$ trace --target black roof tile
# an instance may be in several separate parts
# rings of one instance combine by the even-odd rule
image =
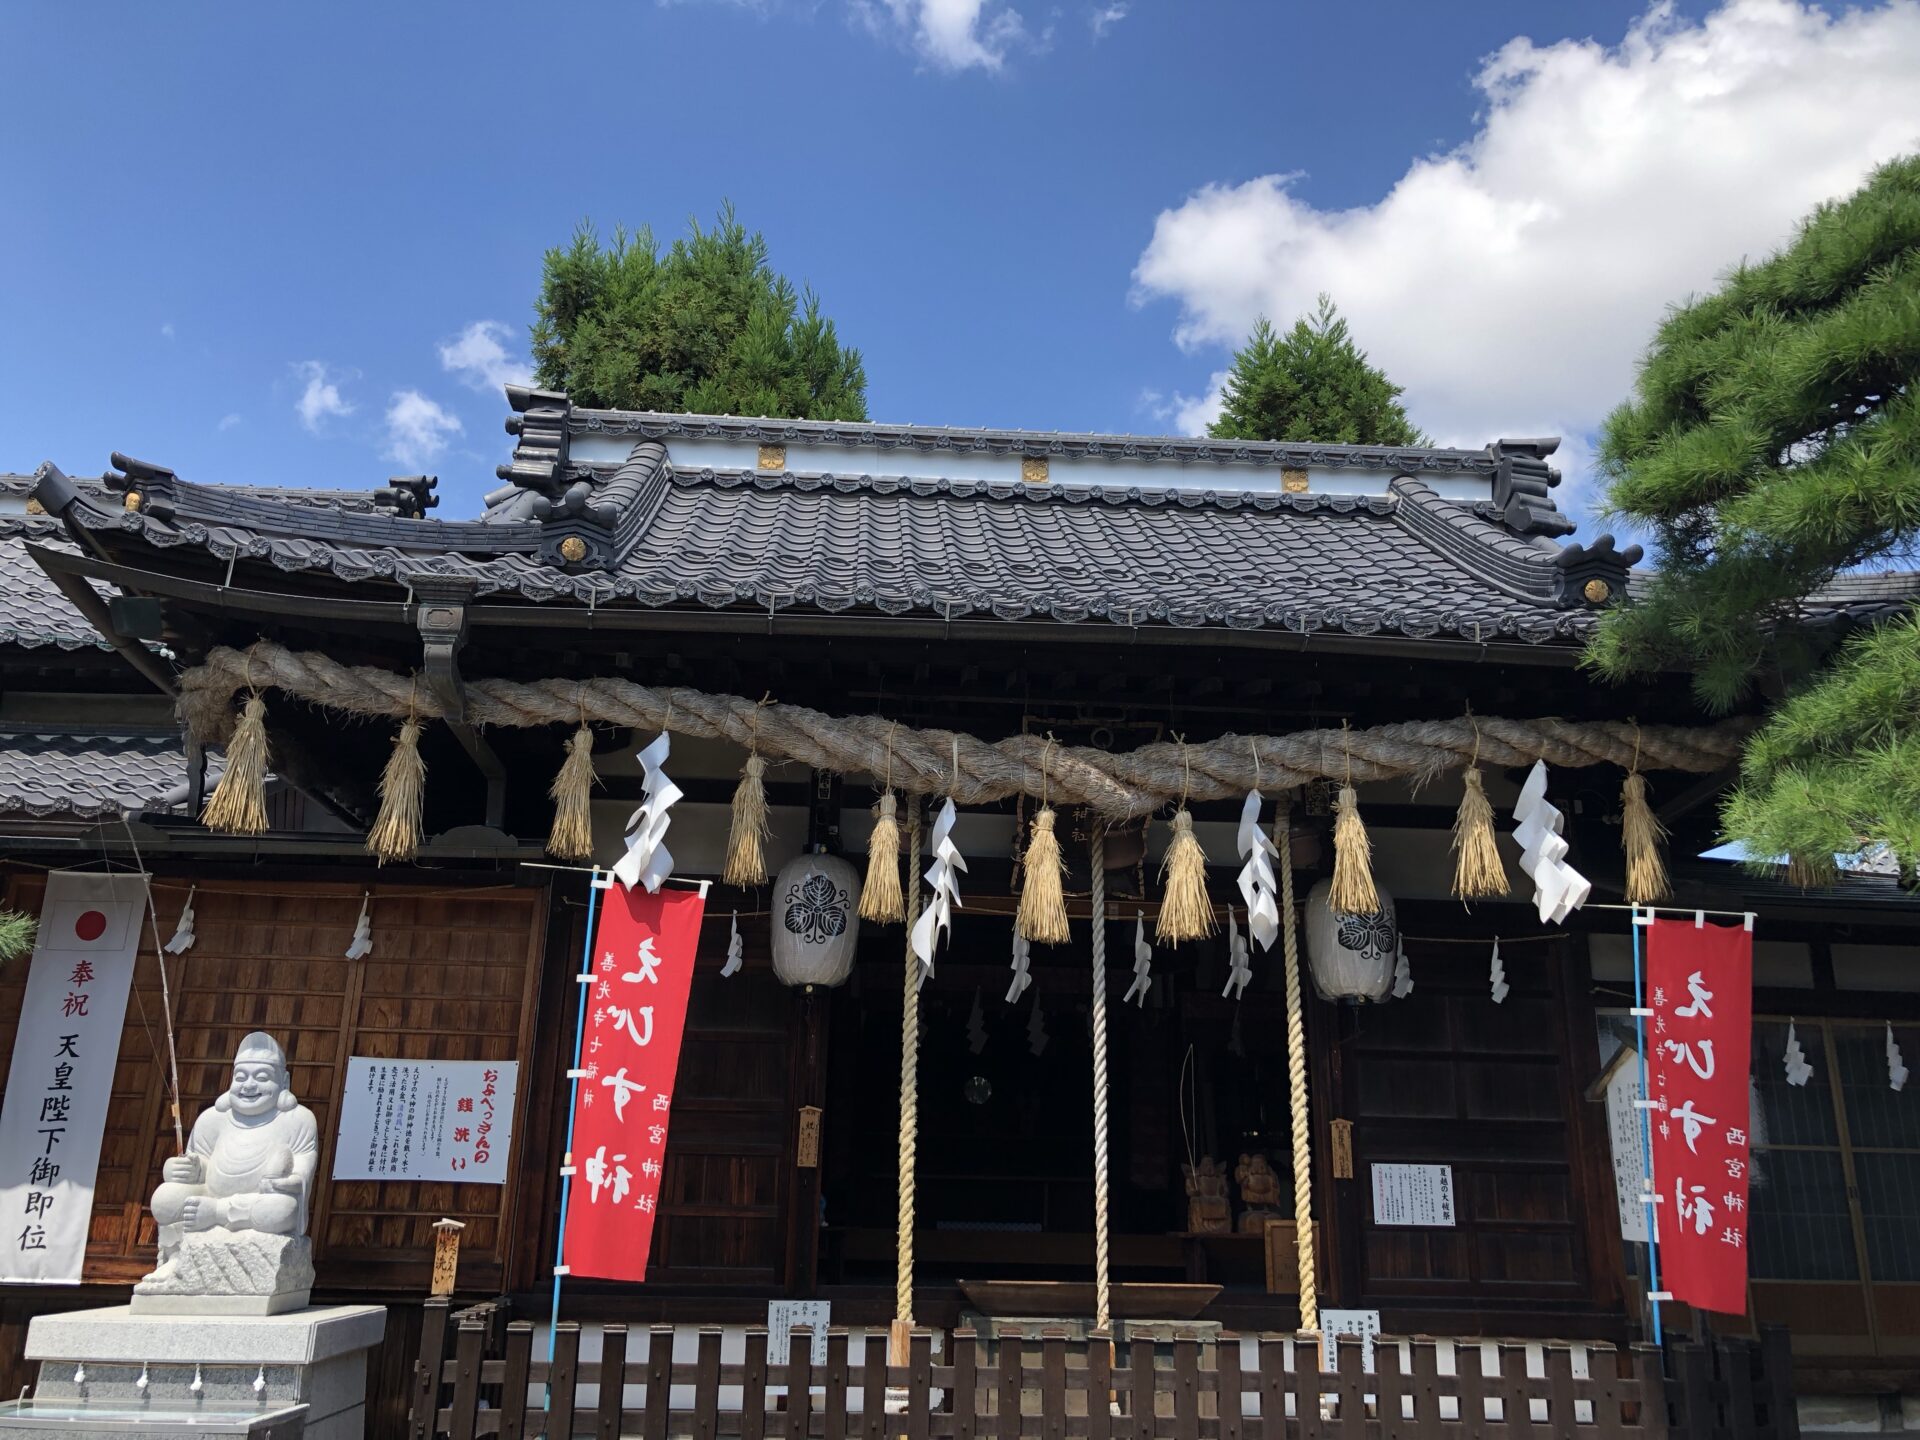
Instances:
[[[178,733],[72,733],[31,728],[0,731],[0,813],[83,819],[108,817],[130,809],[160,808],[186,781],[186,760]],[[209,785],[218,778],[219,762],[209,758]]]
[[[1502,442],[1483,451],[1406,450],[765,421],[569,411],[562,396],[518,397],[520,445],[485,519],[441,521],[279,503],[269,494],[190,484],[152,466],[138,510],[56,474],[40,496],[114,549],[191,547],[292,572],[322,570],[347,581],[405,582],[426,574],[470,577],[480,595],[513,594],[533,602],[848,612],[1234,628],[1578,642],[1591,627],[1598,602],[1623,589],[1637,551],[1560,545],[1542,535],[1549,441]],[[1166,484],[1096,483],[1066,473],[1050,484],[931,477],[886,472],[906,451],[1175,458],[1186,468]],[[1516,533],[1496,505],[1445,500],[1422,477],[1477,475],[1497,479],[1506,446],[1530,461],[1528,533]],[[670,452],[675,437],[718,435],[793,444],[785,471],[676,467]],[[1283,493],[1262,466],[1356,469],[1392,483],[1385,494]],[[623,462],[582,466],[568,458],[572,436],[623,435],[633,442]],[[874,473],[838,474],[804,468],[819,444],[871,451]],[[1214,466],[1217,485],[1195,488],[1196,465]]]

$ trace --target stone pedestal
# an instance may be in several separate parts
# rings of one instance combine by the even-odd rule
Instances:
[[[142,1315],[121,1306],[34,1317],[29,1326],[25,1356],[40,1363],[33,1399],[37,1407],[72,1405],[100,1410],[103,1425],[74,1422],[73,1429],[145,1433],[200,1411],[212,1417],[248,1412],[263,1415],[304,1404],[306,1440],[361,1440],[365,1427],[367,1353],[384,1335],[384,1306],[317,1307],[278,1315]],[[137,1412],[148,1418],[138,1425],[117,1426],[108,1416]]]
[[[309,1237],[215,1231],[184,1236],[170,1261],[136,1285],[129,1309],[133,1315],[274,1315],[307,1308],[314,1276]]]

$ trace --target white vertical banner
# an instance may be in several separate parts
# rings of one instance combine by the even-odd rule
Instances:
[[[144,875],[55,872],[48,877],[0,1119],[0,1283],[78,1284],[82,1271],[104,1128],[120,1048],[125,1011],[147,900],[147,881]]]

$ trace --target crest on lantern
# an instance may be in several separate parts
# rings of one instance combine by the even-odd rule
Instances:
[[[1380,909],[1364,915],[1334,912],[1329,903],[1331,880],[1321,880],[1307,896],[1306,919],[1309,958],[1314,988],[1321,997],[1330,1000],[1384,1000],[1393,989],[1399,941],[1393,901],[1386,891],[1377,887]]]
[[[792,986],[838,986],[851,974],[859,927],[858,910],[860,887],[853,865],[838,857],[819,852],[797,855],[782,868],[774,880],[771,951],[774,973],[783,983]]]

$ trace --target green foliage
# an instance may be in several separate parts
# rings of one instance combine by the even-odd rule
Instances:
[[[547,251],[532,337],[539,385],[565,391],[582,407],[857,421],[866,420],[865,375],[859,351],[843,346],[812,291],[800,292],[770,268],[764,236],[747,232],[727,206],[710,230],[695,224],[664,253],[649,229],[617,232],[605,248],[592,226],[582,223],[568,247]]]
[[[1368,362],[1329,297],[1321,295],[1314,315],[1300,318],[1284,337],[1264,318],[1258,321],[1246,344],[1236,354],[1225,388],[1222,414],[1209,430],[1214,437],[1252,440],[1404,446],[1425,445],[1425,438],[1410,422],[1399,400],[1402,390]]]
[[[1742,763],[1742,780],[1727,802],[1723,822],[1756,856],[1803,856],[1818,869],[1825,858],[1860,851],[1864,845],[1885,845],[1904,861],[1908,875],[1920,850],[1920,683],[1920,615],[1911,615],[1852,638],[1820,678],[1783,703],[1749,745]]]
[[[1911,872],[1920,848],[1920,634],[1910,617],[1823,654],[1818,634],[1796,624],[1800,601],[1844,571],[1911,561],[1920,531],[1920,156],[1881,168],[1855,196],[1815,210],[1785,249],[1762,263],[1737,267],[1718,292],[1673,311],[1657,332],[1631,398],[1604,425],[1598,461],[1609,480],[1606,508],[1654,529],[1663,556],[1658,575],[1628,607],[1609,614],[1588,653],[1589,663],[1616,679],[1673,667],[1691,669],[1696,698],[1717,713],[1740,703],[1763,677],[1789,697],[1748,746],[1740,785],[1722,813],[1725,835],[1759,857],[1790,856],[1819,872],[1832,855],[1890,844]]]
[[[10,910],[0,909],[0,963],[9,962],[32,950],[37,934],[37,920],[31,915]]]

